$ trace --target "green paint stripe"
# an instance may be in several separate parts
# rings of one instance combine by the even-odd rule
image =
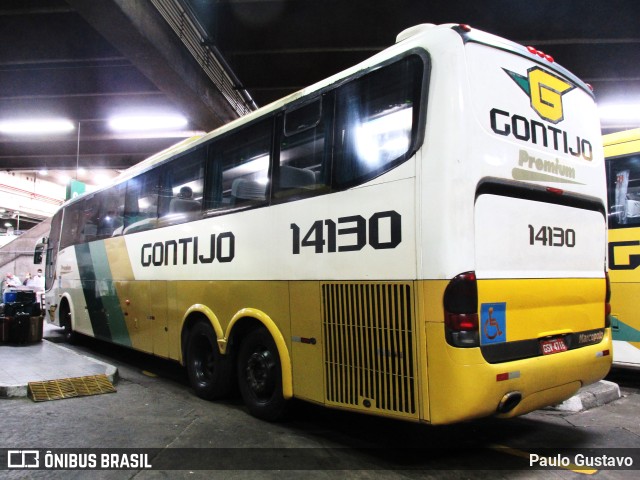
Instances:
[[[630,342],[640,342],[640,331],[625,323],[621,321],[616,317],[613,317],[612,320],[612,336],[613,340],[625,341]]]
[[[102,300],[104,310],[108,317],[108,321],[113,341],[119,344],[131,347],[131,341],[112,276],[104,241],[97,241],[89,244],[90,250],[96,281],[96,291]]]
[[[530,90],[530,86],[529,82],[528,77],[519,74],[503,68],[503,69],[526,94],[527,96],[531,97]]]
[[[82,293],[83,294],[93,333],[97,338],[112,341],[111,332],[104,316],[102,299],[96,295],[96,288],[95,273],[88,244],[79,244],[74,247],[78,266]]]

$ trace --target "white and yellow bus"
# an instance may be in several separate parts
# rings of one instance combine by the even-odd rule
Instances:
[[[636,129],[607,135],[603,137],[607,171],[609,216],[609,268],[611,283],[611,296],[612,314],[611,321],[614,350],[613,363],[617,366],[640,368],[640,313],[638,309],[640,288],[640,129]]]
[[[399,34],[396,44],[356,66],[250,114],[215,131],[157,155],[125,172],[113,185],[70,201],[54,216],[48,245],[46,301],[49,321],[76,332],[182,362],[197,395],[210,399],[227,395],[236,382],[250,413],[264,419],[279,418],[292,397],[330,407],[436,424],[494,415],[510,417],[565,400],[582,386],[603,378],[611,366],[611,336],[606,320],[606,188],[599,120],[592,93],[584,83],[543,53],[461,25],[420,25]]]

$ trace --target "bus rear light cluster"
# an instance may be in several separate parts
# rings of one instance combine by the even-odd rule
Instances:
[[[554,62],[554,58],[552,56],[545,53],[539,50],[532,46],[526,46],[527,49],[531,54],[536,55],[552,63]]]
[[[447,341],[451,346],[466,348],[479,346],[479,327],[477,282],[475,272],[466,272],[456,276],[450,281],[445,290],[443,300],[444,311],[445,335]]]

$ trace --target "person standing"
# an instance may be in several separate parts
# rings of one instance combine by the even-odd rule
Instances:
[[[13,274],[9,272],[7,272],[5,276],[5,279],[3,283],[3,289],[22,286],[22,284],[19,278]]]
[[[42,269],[38,269],[36,275],[32,278],[31,278],[29,286],[35,290],[37,294],[40,293],[44,292],[45,288],[45,278],[44,280]]]

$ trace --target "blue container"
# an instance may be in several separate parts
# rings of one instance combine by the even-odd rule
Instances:
[[[18,291],[13,289],[8,289],[3,292],[3,303],[8,303],[15,302],[17,301]]]

